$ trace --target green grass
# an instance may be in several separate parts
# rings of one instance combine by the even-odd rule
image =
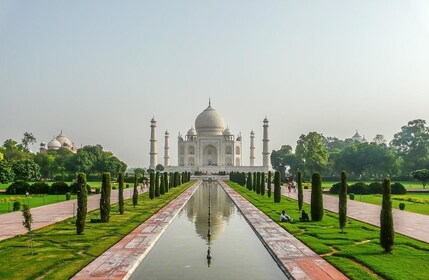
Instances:
[[[119,215],[117,204],[112,207],[110,223],[89,223],[90,218],[99,218],[99,211],[95,210],[88,214],[86,227],[83,235],[77,235],[73,218],[64,221],[42,229],[34,231],[34,243],[36,255],[31,256],[29,247],[28,236],[24,235],[0,242],[0,279],[68,279],[142,223],[194,183],[190,182],[172,189],[166,194],[154,200],[150,200],[147,193],[139,196],[139,205],[134,208],[130,200],[125,201],[125,215]]]
[[[399,204],[404,202],[405,206],[405,211],[423,214],[425,215],[429,215],[429,193],[410,193],[403,195],[392,195],[392,207],[399,210]],[[382,195],[378,194],[371,195],[355,195],[355,200],[378,205],[381,205],[382,201]]]
[[[423,185],[419,182],[415,181],[398,181],[398,183],[400,183],[407,189],[423,189]],[[340,182],[327,181],[326,182],[322,182],[322,188],[327,189],[329,190],[332,186],[334,184]],[[348,185],[351,185],[360,181],[348,181]],[[367,184],[374,182],[374,180],[372,181],[361,181]],[[307,183],[304,183],[304,185],[311,186],[311,183]],[[396,182],[392,181],[392,184]]]
[[[423,243],[399,234],[395,234],[395,243],[392,254],[385,254],[379,244],[379,228],[348,218],[345,234],[341,234],[338,225],[338,214],[326,211],[322,222],[298,222],[299,214],[296,201],[282,197],[281,203],[277,204],[273,203],[273,198],[263,197],[236,184],[228,182],[231,186],[253,204],[278,223],[281,211],[283,210],[294,219],[296,223],[280,223],[280,225],[336,267],[351,279],[427,279],[427,265],[429,261],[429,244]],[[309,207],[306,203],[303,209],[310,213]]]
[[[97,187],[101,187],[101,181],[88,181],[87,183],[93,188]],[[0,182],[0,189],[6,190],[9,185],[13,183],[11,181],[10,183],[2,184]],[[69,185],[71,185],[73,183],[71,182],[65,182]],[[27,183],[31,184],[30,185],[36,182],[32,181]],[[46,182],[50,185],[55,182]],[[112,186],[118,185],[113,183],[112,182]]]
[[[10,195],[0,194],[0,214],[11,212],[13,205],[14,201],[20,201],[22,206],[24,204],[30,205],[31,208],[37,207],[64,201],[66,200],[66,194],[58,195],[29,195],[28,197],[24,195]],[[76,195],[71,195],[71,199],[76,199]]]

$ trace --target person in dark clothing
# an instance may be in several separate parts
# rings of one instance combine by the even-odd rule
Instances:
[[[302,210],[302,216],[300,217],[300,221],[305,222],[311,221],[309,219],[309,218],[308,214],[304,211],[306,210]]]

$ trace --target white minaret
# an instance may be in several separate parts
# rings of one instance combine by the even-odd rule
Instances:
[[[151,126],[150,124],[151,130],[150,149],[150,168],[155,169],[157,164],[157,153],[156,126],[156,122],[154,118],[154,116],[151,121]]]
[[[254,139],[255,138],[253,130],[252,130],[250,134],[250,166],[254,166],[255,164],[255,152],[254,154],[255,150]]]
[[[169,135],[168,131],[165,131],[165,138],[164,155],[164,165],[165,167],[170,166],[170,162],[169,143]]]
[[[268,127],[269,127],[267,118],[265,116],[265,118],[263,121],[263,153],[262,151],[263,157],[263,167],[270,168],[270,159],[269,146],[268,131]]]

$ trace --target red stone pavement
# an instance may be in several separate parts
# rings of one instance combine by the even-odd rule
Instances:
[[[229,195],[265,246],[280,266],[287,269],[294,279],[316,279],[320,280],[329,279],[349,279],[301,242],[248,201],[222,181],[219,181],[221,185]]]
[[[429,243],[429,216],[411,212],[393,209],[394,228],[395,232],[399,233],[424,242]],[[380,218],[381,206],[362,202],[359,201],[359,195],[355,195],[355,200],[348,200],[347,205],[347,216],[357,220],[377,226],[380,226]],[[338,213],[338,197],[327,195],[323,195],[323,203],[325,209],[333,212]],[[282,195],[297,200],[297,192],[288,192],[287,188],[282,187]],[[304,202],[310,204],[311,198],[311,190],[304,190]]]
[[[76,214],[77,204],[76,198],[75,200],[66,201],[34,208],[30,209],[33,219],[32,230],[39,229],[66,219],[72,217]],[[0,241],[19,235],[27,233],[27,229],[22,225],[23,218],[21,210],[9,213],[0,215]],[[100,194],[88,196],[88,212],[99,208]],[[113,204],[118,202],[118,190],[112,190],[111,197],[111,203]],[[132,197],[132,188],[124,189],[124,199],[128,199]],[[143,192],[147,192],[146,188]]]

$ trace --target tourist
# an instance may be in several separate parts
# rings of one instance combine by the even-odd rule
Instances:
[[[296,181],[294,178],[292,182],[292,187],[294,191],[295,193],[296,191]]]
[[[290,216],[286,215],[285,210],[283,210],[280,216],[280,222],[287,222],[291,220]]]
[[[300,218],[300,221],[305,222],[311,221],[309,219],[309,218],[308,214],[304,211],[306,210],[302,210],[302,214]]]

